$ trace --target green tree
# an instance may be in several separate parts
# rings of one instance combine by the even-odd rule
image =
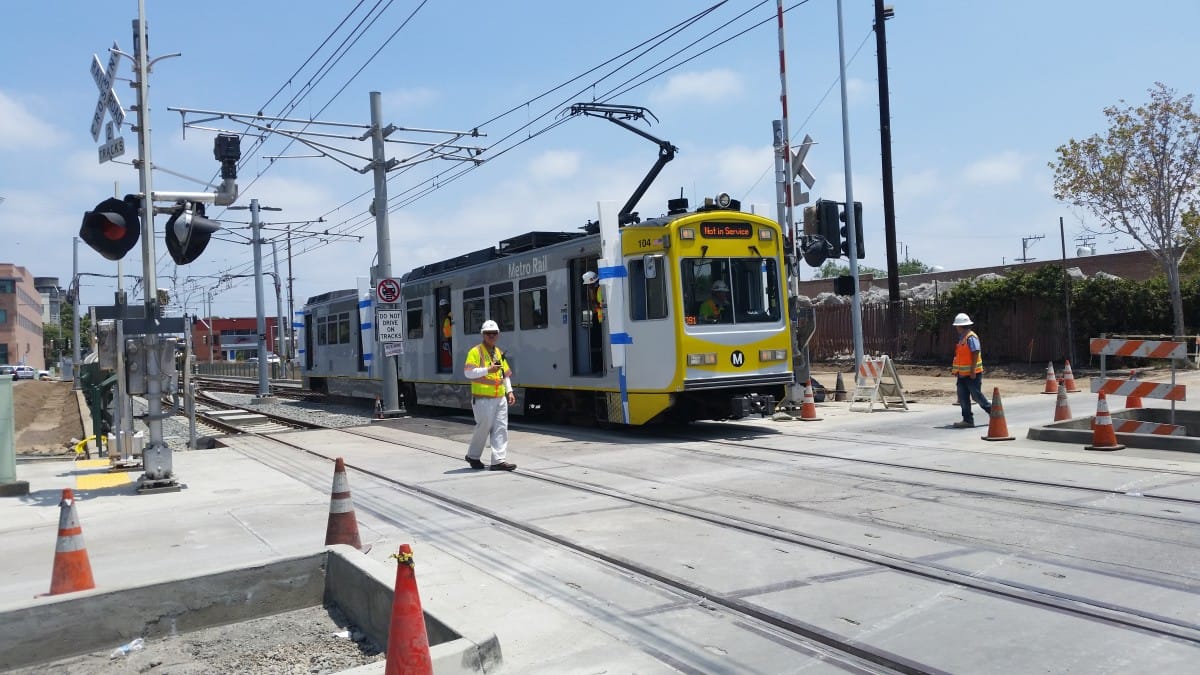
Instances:
[[[906,259],[898,264],[898,275],[900,276],[925,273],[933,271],[932,267],[916,259]]]
[[[827,260],[824,264],[815,271],[815,278],[819,279],[826,278],[832,278],[840,276],[849,275],[850,271],[848,263],[843,263],[836,260]],[[860,276],[869,274],[877,278],[881,278],[886,277],[886,272],[873,267],[858,265],[858,271]]]
[[[1099,222],[1098,233],[1127,235],[1152,254],[1161,265],[1168,284],[1175,335],[1183,336],[1185,329],[1180,280],[1180,261],[1193,239],[1183,221],[1183,216],[1200,208],[1200,116],[1192,109],[1193,95],[1175,98],[1175,91],[1158,82],[1149,90],[1150,102],[1136,107],[1121,105],[1104,108],[1110,126],[1105,135],[1096,134],[1081,141],[1072,139],[1057,149],[1058,160],[1049,164],[1054,171],[1054,196],[1089,211]]]

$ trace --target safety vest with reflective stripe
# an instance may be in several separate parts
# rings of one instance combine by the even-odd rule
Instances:
[[[468,352],[466,363],[466,367],[470,368],[487,367],[497,363],[501,366],[501,370],[495,373],[490,373],[477,380],[471,380],[471,386],[472,396],[493,397],[500,397],[505,395],[503,379],[512,375],[504,355],[499,348],[495,348],[493,355],[489,356],[484,345],[480,344]]]
[[[981,348],[973,357],[968,343],[969,337],[979,337],[972,331],[966,331],[956,345],[952,368],[953,373],[957,376],[968,376],[974,373],[983,373]]]

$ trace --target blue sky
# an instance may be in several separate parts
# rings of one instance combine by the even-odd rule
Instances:
[[[680,190],[694,201],[724,190],[769,216],[775,213],[770,123],[780,115],[775,1],[730,0],[605,80],[593,69],[716,3],[677,0],[582,2],[444,0],[185,2],[146,0],[152,57],[181,52],[156,64],[150,79],[152,144],[155,190],[198,190],[215,175],[211,134],[191,130],[184,139],[175,107],[274,114],[304,92],[289,116],[366,125],[370,91],[381,91],[385,121],[404,128],[482,130],[485,164],[390,213],[393,273],[481,248],[529,230],[573,230],[595,216],[597,200],[625,201],[657,157],[654,144],[603,120],[579,117],[553,125],[569,102],[597,99],[649,108],[659,120],[644,129],[681,149],[638,206],[642,215],[657,215]],[[1200,89],[1194,49],[1200,6],[1195,0],[1153,0],[1136,6],[1104,0],[973,2],[898,0],[887,28],[898,239],[903,255],[949,269],[1006,263],[1022,255],[1022,237],[1035,237],[1026,254],[1037,259],[1060,258],[1058,219],[1064,217],[1069,256],[1089,219],[1053,197],[1050,163],[1059,144],[1104,130],[1103,107],[1120,102],[1141,103],[1156,80],[1184,94]],[[71,244],[83,212],[112,194],[115,180],[123,194],[137,189],[132,111],[122,132],[129,150],[119,163],[99,164],[89,128],[96,95],[88,63],[115,41],[131,53],[136,0],[64,1],[5,4],[7,58],[0,72],[0,259],[67,282],[72,274]],[[352,286],[371,266],[376,249],[374,223],[365,213],[372,179],[325,158],[264,159],[268,155],[313,154],[273,138],[241,169],[242,205],[252,198],[283,211],[262,214],[267,223],[326,219],[321,225],[294,225],[292,271],[297,309],[309,295]],[[791,1],[786,21],[790,133],[817,140],[806,162],[817,178],[812,198],[843,199],[844,181],[835,0]],[[867,257],[861,264],[885,268],[873,1],[844,0],[853,193],[864,205]],[[253,315],[254,291],[247,278],[218,285],[219,276],[252,271],[246,212],[214,210],[230,227],[193,265],[175,267],[160,237],[166,216],[157,218],[158,286],[174,290],[173,312],[200,312],[204,294],[214,289],[217,315]],[[379,18],[320,82],[304,88],[331,51],[374,6]],[[453,166],[436,161],[393,176],[388,191],[394,197]],[[110,304],[112,280],[83,278],[84,304]],[[80,244],[80,272],[115,275],[116,266]],[[1098,253],[1128,248],[1132,241],[1097,237]],[[610,99],[618,91],[710,47],[708,51]],[[140,247],[126,257],[125,274],[141,275]],[[361,241],[312,236],[326,229],[362,237]],[[135,94],[122,80],[116,91],[128,110]],[[369,143],[345,143],[356,152],[369,156]],[[130,64],[123,60],[118,77],[130,78]],[[403,156],[404,146],[390,145],[390,156]],[[537,97],[581,75],[563,90]],[[400,131],[395,138],[427,139]]]

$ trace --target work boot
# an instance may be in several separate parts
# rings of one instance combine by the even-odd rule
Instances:
[[[956,428],[960,429],[965,428],[973,428],[974,424],[973,421],[969,422],[965,420],[954,423],[951,428]]]
[[[486,468],[483,462],[479,459],[474,459],[466,455],[464,458],[472,469],[481,470]]]
[[[493,464],[490,466],[490,470],[495,471],[511,471],[518,467],[516,464],[505,461]]]

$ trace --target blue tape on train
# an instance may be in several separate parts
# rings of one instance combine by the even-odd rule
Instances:
[[[364,354],[363,355],[363,360],[366,361],[372,361],[374,356],[370,353],[366,353]]]
[[[619,265],[615,266],[598,267],[598,277],[601,279],[616,278],[624,278],[628,276],[627,270],[624,266]]]
[[[365,300],[360,300],[358,304],[359,309],[360,308],[366,308],[370,306],[371,302],[370,298]]]
[[[361,330],[370,330],[373,328],[373,324],[370,322],[363,322],[361,325]]]
[[[620,333],[614,333],[610,335],[610,344],[633,344],[632,336],[627,333],[622,332]]]

